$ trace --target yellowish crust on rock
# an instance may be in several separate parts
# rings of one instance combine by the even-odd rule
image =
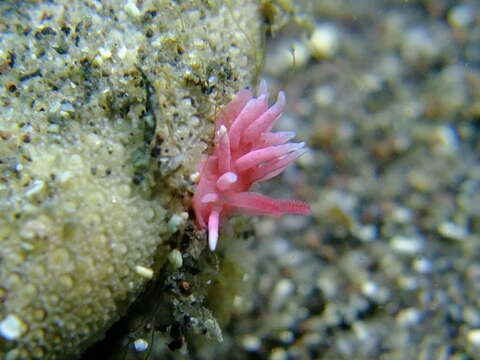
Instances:
[[[97,2],[99,1],[3,2],[0,6],[0,162],[0,357],[11,359],[36,358],[49,359],[74,357],[103,334],[135,298],[159,264],[154,264],[154,258],[166,259],[169,249],[163,244],[170,234],[167,224],[172,215],[184,211],[184,196],[194,187],[190,178],[211,134],[215,110],[235,91],[251,83],[259,63],[260,25],[256,13],[258,4],[253,1],[124,1]]]

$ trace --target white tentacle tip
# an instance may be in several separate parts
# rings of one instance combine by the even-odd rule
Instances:
[[[230,188],[233,184],[237,182],[238,178],[237,174],[233,172],[226,172],[218,178],[217,183],[216,182],[217,187],[220,191],[224,191]]]
[[[208,240],[209,248],[212,251],[214,251],[216,248],[218,241],[218,233],[216,232],[209,232]]]
[[[258,89],[258,95],[261,96],[265,96],[265,98],[268,98],[268,89],[266,81],[263,78],[260,83]]]

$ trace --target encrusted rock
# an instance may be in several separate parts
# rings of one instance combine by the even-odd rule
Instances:
[[[165,241],[172,232],[169,226],[182,227],[182,222],[168,223],[168,219],[185,211],[185,199],[194,186],[191,177],[212,135],[212,120],[219,106],[230,99],[231,94],[253,82],[260,59],[260,22],[256,16],[258,3],[251,1],[181,1],[160,0],[99,2],[94,0],[78,2],[57,0],[45,2],[1,1],[0,9],[0,358],[33,358],[52,359],[76,357],[89,345],[101,337],[111,324],[123,314],[128,306],[161,266],[155,259],[165,261],[170,250]]]

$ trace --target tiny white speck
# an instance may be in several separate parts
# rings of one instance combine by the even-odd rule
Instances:
[[[111,58],[112,54],[110,50],[104,47],[100,47],[98,50],[99,54],[103,59],[107,59]]]
[[[401,236],[399,235],[394,237],[390,241],[390,246],[395,250],[400,253],[408,254],[412,254],[412,255],[417,253],[423,249],[423,244],[421,240],[417,238],[411,237]]]
[[[13,340],[17,339],[26,332],[27,328],[26,324],[14,314],[9,314],[4,320],[0,322],[0,336],[8,340]]]
[[[260,348],[261,344],[261,342],[259,338],[255,336],[251,335],[245,335],[241,341],[241,343],[244,349],[251,352],[256,351]]]
[[[373,282],[369,281],[365,283],[364,283],[362,287],[362,293],[369,297],[374,297],[377,293],[379,290],[379,285]]]
[[[62,172],[64,173],[59,174],[57,178],[60,183],[65,183],[69,181],[73,176],[72,172],[68,171]]]
[[[474,330],[470,330],[467,334],[467,337],[469,341],[470,342],[476,346],[480,346],[480,329],[472,329]]]
[[[145,339],[139,338],[134,341],[134,347],[136,351],[141,352],[145,351],[147,350],[149,345],[147,341]]]
[[[32,196],[41,192],[43,188],[44,190],[45,184],[45,182],[37,179],[38,180],[34,180],[34,181],[30,187],[27,190],[25,194],[28,197]]]
[[[151,279],[153,277],[154,271],[150,268],[139,265],[138,264],[135,268],[136,273],[143,277],[147,279]]]
[[[199,183],[198,182],[200,178],[200,173],[198,172],[196,172],[190,175],[190,180],[195,183]]]
[[[225,126],[223,125],[221,125],[218,131],[218,136],[222,137],[226,135],[227,134],[227,130]]]
[[[121,59],[125,59],[127,52],[127,48],[125,46],[121,46],[123,47],[120,47],[117,53],[118,57]]]
[[[402,310],[397,314],[396,319],[397,323],[402,327],[409,327],[418,325],[422,318],[423,314],[419,309],[414,308],[410,307]]]
[[[136,18],[142,15],[136,4],[132,1],[128,1],[124,7],[124,9],[127,14],[133,18]]]

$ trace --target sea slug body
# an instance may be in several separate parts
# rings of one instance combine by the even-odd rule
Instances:
[[[288,141],[295,136],[295,132],[272,132],[271,130],[277,119],[281,116],[285,102],[285,95],[281,90],[274,105],[268,107],[268,95],[266,81],[261,81],[258,97],[254,97],[249,90],[242,90],[237,93],[232,101],[221,110],[216,120],[215,131],[215,145],[213,153],[202,160],[199,170],[199,181],[193,199],[193,204],[198,226],[203,229],[208,229],[208,247],[213,251],[217,247],[219,228],[221,221],[234,213],[243,213],[259,215],[306,214],[311,212],[309,205],[303,202],[295,200],[274,199],[249,190],[254,183],[270,179],[279,174],[297,158],[307,151],[304,143],[292,143]]]

